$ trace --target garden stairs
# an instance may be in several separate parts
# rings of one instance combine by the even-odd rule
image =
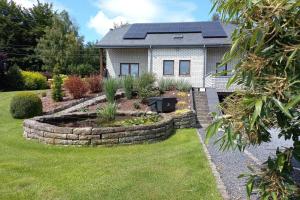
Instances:
[[[197,114],[197,118],[198,126],[204,128],[205,128],[209,125],[212,120],[211,115],[210,117],[208,103],[206,92],[203,92],[196,89],[194,89],[194,107]]]

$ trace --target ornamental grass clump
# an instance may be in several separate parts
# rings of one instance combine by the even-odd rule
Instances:
[[[132,99],[133,88],[134,84],[134,78],[131,76],[127,76],[123,78],[123,86],[126,98],[128,99]]]
[[[108,102],[110,103],[114,103],[115,101],[115,96],[119,86],[119,80],[118,80],[114,78],[110,78],[104,81],[104,91]]]
[[[114,121],[115,119],[115,118],[117,111],[117,107],[115,103],[108,103],[107,105],[97,111],[97,115],[101,122],[107,122]]]
[[[191,90],[192,86],[188,81],[184,80],[179,80],[177,81],[176,82],[176,89],[183,92],[187,92]]]
[[[158,80],[158,86],[161,93],[164,93],[166,91],[170,91],[175,89],[176,88],[175,85],[176,85],[175,80],[168,78],[162,78]]]

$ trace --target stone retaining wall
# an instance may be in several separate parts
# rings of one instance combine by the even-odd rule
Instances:
[[[126,127],[109,127],[95,128],[89,127],[81,128],[61,127],[50,124],[46,122],[61,120],[66,120],[71,117],[95,117],[97,113],[73,113],[61,115],[53,115],[37,117],[31,119],[25,120],[23,125],[24,129],[24,137],[28,139],[34,139],[46,144],[67,145],[106,145],[129,144],[152,142],[163,140],[171,136],[175,129],[180,128],[188,128],[195,127],[196,121],[195,113],[192,111],[181,115],[163,115],[163,119],[159,122],[151,125],[145,125]],[[135,113],[135,115],[139,115],[141,113]]]

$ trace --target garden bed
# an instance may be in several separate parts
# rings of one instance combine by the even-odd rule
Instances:
[[[136,96],[132,96],[134,97],[132,99],[128,99],[124,97],[116,99],[116,102],[118,110],[123,111],[131,111],[146,112],[150,111],[150,109],[146,103],[142,103],[140,99]],[[167,91],[163,94],[160,96],[165,97],[173,97],[177,98],[178,103],[176,105],[176,110],[191,109],[191,102],[192,100],[189,93],[185,92],[182,92],[175,90],[171,91]],[[78,111],[94,112],[106,106],[108,102],[102,102],[97,104],[89,106],[79,110]]]
[[[148,124],[113,127],[102,127],[96,124],[88,126],[84,123],[84,127],[73,123],[86,120],[96,119],[97,113],[93,112],[85,113],[73,113],[61,115],[51,115],[32,118],[24,121],[24,136],[28,139],[34,139],[46,144],[69,145],[107,145],[128,144],[132,144],[150,142],[160,141],[165,139],[172,135],[173,131],[178,128],[188,128],[195,127],[196,121],[195,113],[192,111],[188,111],[180,114],[162,114],[161,119],[157,122]],[[123,113],[119,111],[118,116],[126,116],[137,117],[145,114],[144,113],[138,112]]]
[[[102,94],[89,93],[85,95],[85,97],[78,99],[73,99],[71,95],[66,91],[64,91],[64,95],[65,94],[62,101],[61,102],[57,102],[52,99],[51,94],[51,90],[46,90],[44,94],[44,95],[47,94],[43,98],[42,91],[39,95],[42,101],[43,107],[43,112],[46,114],[51,114],[68,108],[78,104],[95,97],[100,95]]]

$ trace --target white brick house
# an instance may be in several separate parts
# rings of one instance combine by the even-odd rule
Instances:
[[[157,78],[183,79],[191,83],[194,88],[216,88],[217,91],[224,92],[228,91],[225,86],[230,75],[220,76],[214,76],[215,73],[224,70],[229,70],[233,67],[234,63],[230,63],[220,68],[217,68],[225,52],[229,50],[231,43],[230,36],[235,26],[229,25],[224,25],[218,22],[186,22],[184,23],[160,23],[138,24],[126,25],[120,28],[114,29],[109,31],[98,44],[98,47],[106,50],[106,63],[109,75],[113,77],[126,75],[130,74],[134,76],[138,76],[145,72],[151,72],[156,74]],[[233,87],[228,90],[233,90]]]

